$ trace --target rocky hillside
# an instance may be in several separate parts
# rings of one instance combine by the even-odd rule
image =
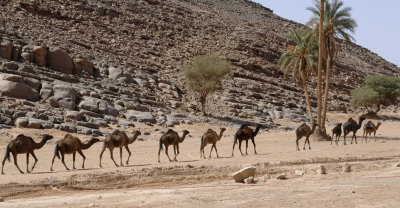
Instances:
[[[236,68],[225,80],[221,89],[210,97],[208,105],[212,116],[208,121],[255,122],[273,126],[272,119],[286,117],[298,121],[307,121],[302,89],[289,78],[285,78],[275,63],[290,43],[283,35],[291,28],[302,26],[298,23],[278,17],[269,9],[248,0],[135,0],[76,0],[72,1],[52,0],[28,1],[7,0],[1,2],[0,61],[1,122],[10,126],[14,125],[35,128],[59,128],[66,131],[88,134],[102,134],[97,128],[113,123],[123,126],[133,125],[135,121],[170,126],[183,122],[190,123],[204,119],[199,116],[199,106],[190,92],[185,89],[181,68],[196,55],[213,52],[231,61]],[[400,75],[399,68],[365,48],[353,44],[343,46],[334,70],[329,111],[348,111],[349,91],[361,84],[365,74],[376,73]],[[315,81],[309,85],[315,89]],[[315,105],[315,90],[312,94]]]

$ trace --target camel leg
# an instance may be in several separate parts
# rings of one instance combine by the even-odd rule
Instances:
[[[331,144],[331,146],[334,139],[334,134],[332,134]]]
[[[356,145],[357,143],[356,132],[353,132],[353,135],[354,139]]]
[[[56,157],[56,153],[53,157],[51,166],[50,171],[53,171],[53,167],[54,161]]]
[[[179,144],[176,145],[177,154],[175,156],[174,161],[177,161],[177,156],[178,156],[180,152],[179,151]]]
[[[74,151],[73,156],[73,169],[77,169],[75,167],[75,165],[76,151],[75,153]]]
[[[307,143],[308,141],[309,149],[311,149],[310,144],[309,137],[307,137],[306,139]]]
[[[254,140],[254,138],[251,138],[251,140],[253,144],[255,154],[257,154],[256,150],[256,146]]]
[[[30,173],[29,168],[29,153],[30,152],[26,153],[26,172],[29,173]]]
[[[33,151],[30,153],[35,160],[35,161],[32,167],[31,172],[32,172],[38,160]]]
[[[168,153],[168,147],[169,146],[165,145],[165,152],[170,162],[172,162],[172,161],[169,156]]]
[[[104,146],[100,154],[100,168],[102,168],[101,159],[102,161],[102,156],[106,148],[105,146]]]
[[[203,144],[201,148],[201,151],[200,154],[201,152],[200,159],[203,155],[204,159],[206,159],[204,151],[206,144]]]
[[[158,161],[160,164],[160,153],[162,149],[160,146],[158,154]]]
[[[374,132],[374,139],[376,143],[376,132]]]
[[[114,159],[113,154],[113,149],[110,148],[109,151],[110,149],[110,155],[112,160],[116,166],[117,168],[118,166]]]
[[[217,150],[216,145],[215,143],[214,147],[217,157],[218,159],[219,157]]]
[[[122,147],[120,147],[120,165],[123,166],[122,161]]]
[[[82,150],[78,150],[78,152],[82,157],[83,159],[82,166],[83,170],[85,168],[84,165],[86,158],[83,153]]]
[[[64,160],[65,156],[64,152],[61,153],[62,161],[62,162],[66,169],[69,170],[69,169],[66,165]]]
[[[211,158],[211,154],[213,149],[215,146],[215,144],[213,144],[210,151],[209,158]]]
[[[246,140],[246,153],[244,154],[248,155],[247,151],[248,149],[248,140]]]
[[[176,161],[177,154],[176,153],[176,145],[173,145],[174,153],[174,157],[173,161]]]
[[[16,153],[12,153],[14,159],[14,163],[16,167],[17,167],[21,174],[22,172],[22,174],[25,172],[21,171],[21,170],[18,165],[17,160],[17,154]]]
[[[131,155],[131,153],[128,146],[126,144],[125,149],[127,150],[128,154],[128,158],[126,162],[126,166],[127,165],[129,164],[129,160]]]
[[[234,142],[232,150],[232,155],[231,155],[233,158],[234,154],[234,149],[237,142],[237,140],[234,140]]]
[[[307,137],[306,137],[303,148],[303,150],[305,150],[305,146],[307,142]]]
[[[241,145],[242,141],[239,141],[239,149],[243,157],[243,154],[241,149]]]
[[[7,158],[6,156],[5,156],[2,162],[2,169],[1,174],[4,175],[4,170],[3,172],[5,162]]]
[[[348,134],[344,133],[344,145],[346,145],[346,135]]]
[[[296,139],[296,150],[299,151],[300,151],[299,146],[299,141],[298,143],[299,139]]]

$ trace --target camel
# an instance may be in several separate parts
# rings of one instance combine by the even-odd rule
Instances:
[[[380,122],[376,123],[378,124],[376,126],[372,121],[368,121],[364,126],[363,138],[361,139],[366,139],[365,140],[367,144],[367,136],[369,133],[369,141],[371,138],[371,134],[374,133],[375,143],[376,141],[376,132],[382,123]],[[364,137],[365,134],[365,138]]]
[[[350,133],[351,132],[353,132],[352,140],[351,141],[351,145],[354,137],[354,139],[356,144],[357,144],[356,135],[357,130],[361,128],[362,123],[365,119],[365,117],[364,116],[360,116],[359,118],[359,122],[357,125],[356,121],[351,118],[349,118],[347,122],[345,122],[343,126],[344,140],[344,145],[346,145],[346,135]]]
[[[217,157],[219,157],[216,146],[217,141],[220,141],[222,137],[223,133],[226,129],[225,128],[221,128],[220,130],[220,134],[218,136],[216,132],[211,129],[208,129],[206,133],[204,133],[201,139],[200,152],[200,159],[203,155],[205,160],[205,158],[204,149],[207,144],[212,144],[212,146],[210,152],[209,158],[211,158],[211,153],[213,148],[215,148],[215,151],[217,155]]]
[[[23,134],[19,134],[14,140],[10,141],[8,145],[7,144],[6,152],[5,156],[2,162],[2,169],[1,173],[4,174],[3,170],[6,158],[9,162],[10,160],[10,152],[12,153],[15,165],[22,174],[24,173],[19,167],[17,161],[17,155],[26,153],[26,161],[27,165],[26,172],[29,173],[33,170],[38,160],[34,153],[34,150],[42,148],[47,141],[53,138],[53,136],[46,134],[42,135],[42,139],[40,143],[36,143],[31,137],[24,136]],[[35,160],[30,172],[28,167],[29,163],[29,155],[30,153]]]
[[[312,129],[305,123],[302,123],[296,130],[296,145],[297,151],[300,151],[298,143],[299,140],[304,136],[306,137],[305,142],[303,148],[303,150],[305,150],[305,146],[308,141],[309,149],[311,149],[309,139],[310,135],[312,135],[314,133],[315,129],[318,125],[315,123],[313,124]]]
[[[169,145],[173,145],[174,149],[174,161],[178,161],[177,160],[176,158],[179,153],[179,143],[181,143],[183,142],[185,138],[190,132],[186,130],[183,130],[183,134],[182,137],[179,137],[178,133],[171,129],[170,128],[167,132],[162,135],[159,141],[159,147],[158,158],[158,162],[160,162],[160,153],[163,148],[162,146],[164,143],[165,148],[165,152],[170,162],[172,162],[168,154],[168,147]]]
[[[86,157],[84,155],[82,151],[87,149],[91,147],[94,143],[99,142],[100,140],[96,138],[92,138],[86,143],[82,143],[79,138],[73,136],[69,134],[66,134],[63,139],[57,141],[54,152],[54,156],[52,160],[52,164],[50,170],[51,171],[53,171],[53,164],[56,156],[60,159],[59,151],[61,154],[61,160],[66,169],[69,170],[64,161],[64,155],[67,154],[73,154],[73,169],[75,169],[75,156],[77,151],[83,158],[82,166],[83,170],[85,168],[84,165]]]
[[[129,138],[124,132],[117,130],[111,134],[107,135],[107,136],[104,142],[103,148],[100,154],[100,167],[102,167],[101,160],[102,160],[102,156],[107,147],[110,151],[110,156],[116,166],[118,167],[118,166],[114,159],[113,154],[113,149],[116,148],[120,148],[120,165],[123,166],[122,161],[122,149],[124,146],[129,155],[128,156],[126,163],[128,166],[131,153],[128,146],[130,144],[131,144],[136,141],[137,137],[142,133],[138,130],[134,131],[134,133],[133,137]]]
[[[252,142],[254,147],[254,153],[257,154],[256,150],[256,146],[254,141],[254,137],[258,134],[259,130],[261,127],[261,125],[257,125],[256,129],[254,131],[246,125],[242,125],[237,131],[234,136],[234,141],[232,153],[232,156],[234,156],[234,148],[237,142],[239,143],[239,149],[242,155],[243,155],[242,151],[241,150],[241,144],[244,139],[246,142],[246,156],[247,154],[248,145],[248,141],[250,138]]]
[[[342,133],[341,127],[342,129],[342,123],[338,123],[332,130],[332,135],[331,146],[334,139],[335,137],[335,142],[337,146],[339,141],[339,140]]]

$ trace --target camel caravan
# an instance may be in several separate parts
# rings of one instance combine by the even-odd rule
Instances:
[[[20,173],[24,173],[17,164],[17,154],[26,154],[26,173],[32,172],[38,160],[33,151],[41,148],[50,140],[54,137],[47,134],[41,135],[41,140],[38,144],[30,137],[19,134],[16,138],[9,142],[7,146],[5,155],[3,160],[1,173],[4,175],[4,166],[6,160],[10,161],[10,154],[12,154],[15,165]],[[63,138],[57,141],[54,150],[54,155],[52,159],[50,171],[53,171],[53,165],[56,157],[60,159],[66,170],[70,170],[65,163],[65,154],[72,154],[73,160],[72,169],[75,169],[75,157],[77,152],[83,157],[82,167],[84,170],[86,158],[82,151],[88,149],[94,144],[101,141],[97,138],[91,138],[88,142],[83,142],[78,138],[67,133]],[[104,151],[108,148],[110,152],[110,159],[114,162],[115,166],[119,166],[114,159],[113,152],[114,148],[120,148],[120,167],[124,166],[122,160],[122,151],[124,147],[128,153],[128,157],[125,163],[128,166],[131,153],[128,145],[134,143],[141,134],[139,130],[134,131],[132,137],[128,137],[126,133],[120,130],[116,130],[106,136],[99,157],[99,167],[102,168],[102,158]],[[160,154],[164,147],[166,155],[170,162],[177,161],[177,157],[180,153],[179,148],[179,144],[183,142],[186,136],[191,133],[187,130],[183,130],[182,136],[172,129],[168,129],[159,139],[158,163],[160,160]],[[255,138],[262,126],[258,124],[254,130],[247,125],[241,125],[234,135],[232,151],[233,158],[236,144],[238,144],[239,150],[242,155],[247,155],[248,143],[250,139],[253,144],[254,150],[254,154],[257,154],[255,140]],[[344,146],[346,144],[346,136],[352,132],[351,144],[353,144],[353,138],[357,145],[356,133],[360,129],[365,118],[364,116],[360,116],[357,123],[354,119],[350,118],[343,124],[339,123],[332,129],[331,146],[334,140],[337,146],[343,131]],[[216,143],[221,140],[226,129],[222,127],[218,135],[216,131],[209,129],[202,135],[200,142],[200,157],[206,159],[204,151],[207,144],[212,144],[209,156],[211,159],[212,150],[215,149],[216,156],[219,158]],[[305,136],[305,140],[303,150],[306,150],[306,143],[311,150],[309,138],[314,132],[317,126],[314,122],[311,127],[303,122],[295,131],[296,150],[299,151],[299,140]],[[366,143],[371,140],[372,133],[376,143],[376,133],[378,129],[383,123],[379,122],[375,125],[372,121],[368,121],[363,128],[362,143],[365,139]],[[172,144],[174,151],[174,157],[172,161],[168,153],[168,147]],[[29,155],[32,155],[35,161],[31,169],[29,169]],[[241,147],[242,141],[246,141],[246,152],[243,154]],[[367,140],[368,134],[370,138]]]

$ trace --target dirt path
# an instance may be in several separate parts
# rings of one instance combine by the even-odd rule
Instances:
[[[151,139],[160,135],[144,136],[145,141],[137,141],[130,146],[132,153],[129,167],[115,167],[106,150],[102,162],[104,168],[99,168],[99,153],[103,144],[98,143],[84,153],[87,157],[85,170],[66,171],[60,161],[56,159],[53,172],[49,171],[54,148],[54,141],[35,152],[39,160],[33,174],[19,174],[13,163],[6,162],[5,169],[6,175],[0,176],[0,196],[4,196],[6,201],[0,206],[11,207],[44,207],[61,205],[65,207],[85,207],[90,205],[102,207],[130,207],[134,206],[147,207],[184,207],[205,206],[240,207],[244,205],[252,207],[260,206],[277,207],[398,207],[398,201],[394,200],[400,187],[400,168],[393,167],[400,155],[400,139],[398,134],[399,122],[385,122],[379,130],[377,142],[363,143],[343,146],[341,139],[339,146],[331,146],[329,142],[311,142],[312,149],[299,152],[295,150],[294,131],[289,132],[275,131],[269,132],[263,131],[255,138],[258,155],[254,155],[253,145],[249,142],[248,156],[242,156],[236,147],[235,156],[231,158],[233,134],[237,127],[229,127],[225,136],[217,145],[220,158],[215,158],[215,151],[212,159],[199,159],[200,135],[211,126],[199,125],[180,126],[179,129],[188,129],[192,136],[186,139],[180,146],[181,153],[178,157],[179,162],[170,163],[162,151],[161,163],[157,163],[158,142]],[[255,185],[236,184],[231,180],[230,173],[251,164],[257,164],[257,175],[261,180]],[[266,182],[261,181],[264,174],[273,175],[284,172],[290,178],[284,181],[273,179]],[[14,129],[9,133],[12,135],[23,132],[34,137],[41,132],[33,130]],[[316,167],[320,164],[326,165],[329,174],[321,176],[316,173]],[[343,161],[349,162],[353,167],[352,173],[341,173]],[[25,155],[19,155],[19,162],[21,169],[25,170]],[[6,141],[0,141],[0,154],[3,155]],[[305,175],[301,177],[294,174],[295,170],[305,170]],[[67,166],[72,167],[72,156],[68,155],[66,161]],[[80,168],[82,158],[77,154],[76,168]],[[114,150],[114,158],[119,164],[119,150]],[[59,138],[64,133],[52,130],[52,134]],[[206,156],[212,146],[208,145],[206,149]],[[140,127],[143,132],[150,127]],[[124,162],[127,155],[125,151],[123,157]],[[242,148],[245,152],[245,143]]]

